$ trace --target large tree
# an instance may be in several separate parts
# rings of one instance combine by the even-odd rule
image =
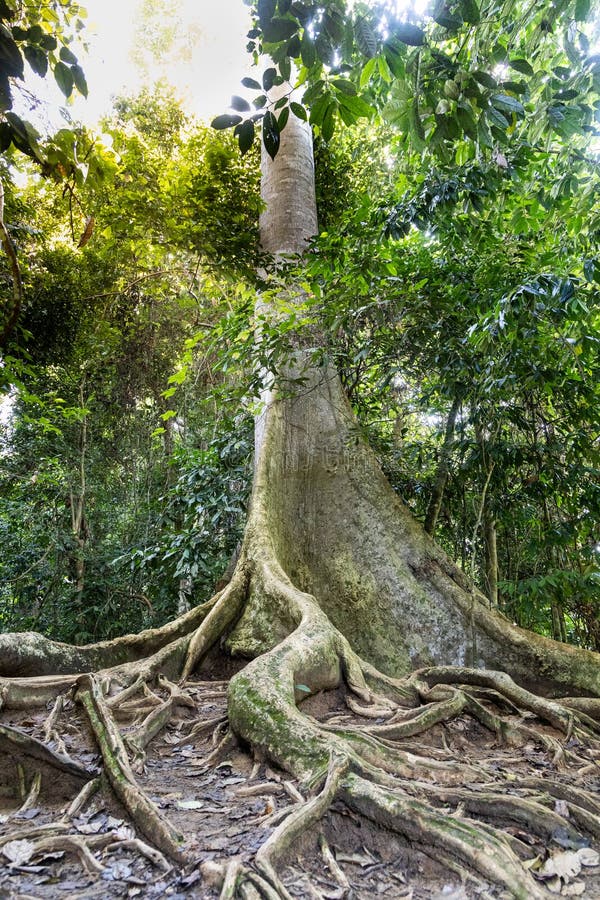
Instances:
[[[162,677],[180,681],[160,715],[153,711],[129,746],[139,759],[147,742],[168,719],[176,697],[212,648],[243,662],[228,684],[229,734],[310,786],[323,789],[284,821],[256,856],[254,869],[245,868],[225,877],[224,895],[289,897],[274,868],[276,857],[339,797],[348,807],[435,855],[448,856],[519,898],[543,898],[547,892],[520,861],[523,845],[501,829],[502,824],[527,824],[548,838],[565,833],[573,843],[579,830],[600,835],[600,811],[596,800],[575,781],[565,785],[554,773],[540,785],[532,779],[521,791],[490,766],[461,763],[441,753],[407,752],[402,742],[465,713],[516,747],[538,740],[557,762],[581,758],[571,748],[597,748],[600,687],[600,659],[592,652],[558,643],[519,629],[494,610],[412,516],[389,485],[362,434],[334,368],[313,361],[323,336],[314,329],[297,335],[276,379],[267,371],[256,427],[256,459],[252,499],[244,538],[231,580],[211,599],[160,629],[83,647],[70,647],[32,633],[0,636],[3,707],[34,707],[72,689],[86,712],[100,748],[108,781],[142,832],[175,861],[185,856],[178,836],[137,784],[113,714],[117,706]],[[275,127],[273,113],[266,113],[262,173],[261,245],[279,285],[288,258],[301,257],[317,228],[312,135],[301,114],[290,116],[285,127]],[[348,725],[326,725],[302,712],[306,697],[340,688],[357,719]],[[289,3],[279,3],[284,15],[275,17],[275,4],[259,4],[259,24],[273,41],[294,39]],[[258,303],[257,343],[278,320],[278,302]],[[32,756],[34,743],[22,733],[5,726],[2,739]],[[505,709],[525,711],[551,732],[501,715]],[[302,301],[303,287],[295,279],[285,287],[285,304]],[[405,29],[397,40],[421,44],[421,31]],[[46,752],[45,763],[59,767],[67,762]],[[474,828],[475,815],[491,823]],[[397,60],[390,49],[385,57],[388,66]],[[569,804],[553,809],[554,797]],[[327,33],[336,36],[335,15]]]

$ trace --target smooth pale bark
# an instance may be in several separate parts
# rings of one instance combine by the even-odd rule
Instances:
[[[486,607],[485,598],[474,590],[458,567],[433,542],[390,488],[371,449],[366,445],[335,370],[306,365],[301,369],[305,382],[292,396],[281,400],[268,393],[257,427],[258,437],[253,507],[261,512],[249,524],[260,560],[272,558],[296,589],[315,597],[320,607],[358,653],[389,674],[399,675],[419,666],[442,664],[504,668],[523,682],[559,691],[578,689],[600,693],[600,669],[596,655],[572,648],[558,652],[554,643],[520,630]],[[262,194],[265,205],[260,222],[261,244],[271,255],[300,254],[317,228],[312,140],[309,127],[291,114],[275,161],[262,151]],[[269,650],[295,626],[256,577],[246,608],[229,642],[230,649],[250,657]]]

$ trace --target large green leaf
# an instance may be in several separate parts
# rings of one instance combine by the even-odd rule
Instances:
[[[68,98],[72,93],[74,85],[74,77],[70,67],[62,62],[58,62],[54,68],[54,77],[62,93]]]
[[[508,61],[509,66],[517,71],[530,77],[534,75],[534,70],[530,63],[526,59],[520,58],[513,58]]]
[[[254,141],[255,133],[255,127],[254,122],[251,120],[246,120],[237,125],[234,132],[238,139],[239,146],[242,156],[246,154],[250,149]]]
[[[377,53],[378,41],[374,30],[371,24],[367,18],[363,16],[359,16],[356,21],[354,27],[355,38],[358,48],[363,55],[368,58],[374,57]]]
[[[223,114],[218,116],[212,120],[211,127],[217,130],[223,130],[237,125],[242,121],[242,117],[238,115]]]
[[[71,65],[71,71],[73,76],[74,84],[77,89],[82,96],[87,97],[88,95],[88,88],[87,83],[83,69],[78,65]]]
[[[23,46],[23,53],[33,71],[40,76],[43,77],[47,74],[48,66],[48,61],[47,54],[37,46],[27,44]]]
[[[307,121],[307,116],[306,109],[300,104],[295,101],[290,102],[290,107],[295,116],[303,121]]]
[[[525,111],[523,105],[515,98],[506,94],[499,93],[491,96],[490,100],[494,107],[502,111],[506,111],[520,115],[524,115]]]
[[[249,102],[245,99],[239,96],[235,95],[231,99],[230,106],[234,109],[241,112],[248,111],[251,107]]]
[[[274,160],[280,147],[280,137],[279,126],[276,117],[268,110],[263,118],[262,129],[263,143],[270,157]]]
[[[78,61],[76,56],[67,46],[62,46],[59,53],[60,59],[64,62],[70,65],[75,65]]]
[[[24,78],[24,65],[22,55],[9,30],[4,25],[0,25],[0,77],[11,77]]]
[[[265,70],[262,77],[262,81],[264,90],[268,92],[273,86],[275,82],[277,75],[277,71],[274,67],[270,67]]]
[[[395,26],[392,33],[395,38],[405,44],[412,46],[420,46],[426,43],[426,39],[425,32],[420,28],[409,23],[404,23]]]
[[[270,43],[275,43],[289,39],[298,31],[298,24],[293,20],[276,17],[263,24],[263,34],[266,41]]]
[[[465,22],[475,25],[479,23],[481,18],[479,6],[475,0],[460,0],[460,8],[462,16]]]

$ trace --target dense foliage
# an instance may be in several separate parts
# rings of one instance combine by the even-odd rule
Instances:
[[[427,22],[400,21],[376,4],[258,2],[250,50],[273,55],[260,83],[245,79],[255,101],[234,97],[234,112],[215,121],[226,135],[189,121],[168,91],[120,99],[106,128],[113,148],[94,152],[103,177],[72,176],[65,189],[33,175],[22,190],[7,180],[5,217],[20,259],[25,300],[3,360],[6,395],[0,463],[0,626],[4,629],[36,627],[64,639],[88,640],[158,622],[210,594],[239,541],[251,477],[252,417],[265,371],[275,377],[302,331],[317,363],[334,359],[362,425],[395,489],[494,603],[519,624],[600,650],[599,579],[600,464],[598,443],[600,300],[598,164],[594,146],[598,100],[598,63],[588,44],[587,3],[556,5],[551,23],[545,4],[438,3]],[[267,148],[273,155],[288,115],[308,117],[314,127],[321,231],[302,266],[261,279],[257,247],[258,165],[253,129],[260,119]],[[293,60],[299,67],[302,97],[270,106],[264,91],[287,75]],[[254,304],[257,288],[280,305],[277,329],[264,319],[256,342]],[[302,299],[281,291],[289,283],[301,285]],[[9,291],[11,272],[3,261],[0,278]],[[93,233],[74,247],[93,214]],[[56,141],[73,141],[67,129]]]

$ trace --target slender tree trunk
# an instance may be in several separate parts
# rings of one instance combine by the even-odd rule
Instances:
[[[432,536],[435,532],[437,522],[443,501],[444,493],[449,474],[449,467],[454,435],[456,419],[460,408],[461,402],[457,396],[453,402],[449,412],[438,466],[433,485],[424,525],[425,531]]]
[[[76,492],[71,491],[70,496],[72,534],[75,545],[75,551],[72,557],[72,567],[74,575],[75,588],[74,603],[76,611],[76,618],[79,626],[83,628],[83,594],[85,586],[85,551],[89,536],[89,530],[86,515],[87,486],[86,477],[86,457],[88,446],[88,417],[86,412],[82,417],[80,429],[79,444],[78,486]],[[79,387],[79,399],[80,407],[83,411],[85,405],[84,382]]]
[[[488,500],[484,507],[483,530],[485,561],[485,590],[490,606],[494,608],[498,607],[498,569],[497,536],[496,522]]]

